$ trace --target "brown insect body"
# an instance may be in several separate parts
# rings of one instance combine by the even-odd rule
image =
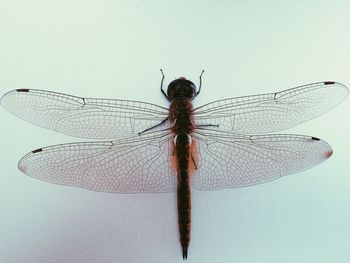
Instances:
[[[187,253],[190,240],[191,220],[191,203],[190,180],[190,176],[191,170],[195,161],[192,155],[192,139],[191,134],[194,128],[194,123],[192,115],[193,109],[191,100],[195,94],[195,87],[193,83],[183,78],[180,78],[170,83],[168,89],[168,97],[171,102],[169,116],[169,120],[172,125],[172,131],[175,135],[173,143],[172,159],[176,170],[178,180],[177,193],[178,221],[179,227],[180,241],[183,253],[183,259],[187,259]]]

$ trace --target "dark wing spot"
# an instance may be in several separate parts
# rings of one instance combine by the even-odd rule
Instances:
[[[15,91],[20,92],[29,92],[29,89],[18,89]]]
[[[331,85],[336,83],[333,81],[327,81],[323,83],[325,84],[323,85]]]
[[[40,149],[33,150],[32,153],[37,153],[42,151],[42,148],[38,148]]]
[[[320,139],[316,137],[311,137],[311,139],[316,141],[320,141]]]

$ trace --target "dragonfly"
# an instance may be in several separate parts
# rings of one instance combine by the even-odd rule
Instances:
[[[178,78],[170,82],[165,93],[163,86],[165,76],[161,70],[162,75],[160,88],[161,92],[169,102],[169,106],[165,107],[140,101],[113,99],[87,98],[43,90],[31,89],[17,89],[9,92],[2,96],[1,103],[4,108],[22,119],[42,127],[76,137],[97,140],[88,142],[69,143],[39,148],[28,153],[18,163],[19,170],[29,176],[52,183],[77,187],[97,191],[119,193],[160,193],[177,191],[178,225],[183,260],[187,259],[191,228],[191,188],[204,191],[251,186],[271,181],[283,176],[299,172],[314,166],[326,160],[332,155],[333,151],[330,145],[317,137],[291,134],[275,134],[275,132],[288,129],[314,118],[330,110],[343,101],[349,93],[347,87],[340,83],[332,81],[317,82],[273,93],[222,99],[195,108],[192,102],[200,94],[202,83],[202,72],[199,77],[198,89],[193,82],[183,77]]]

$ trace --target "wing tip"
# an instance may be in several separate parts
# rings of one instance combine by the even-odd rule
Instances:
[[[333,150],[331,146],[326,142],[316,137],[312,136],[311,139],[312,140],[317,142],[318,140],[321,144],[319,145],[323,145],[324,148],[322,149],[324,150],[323,155],[320,156],[322,156],[322,160],[327,159],[332,156],[333,152]]]
[[[28,158],[30,158],[32,155],[43,151],[43,148],[39,148],[37,149],[36,149],[28,153],[24,156],[22,157],[18,163],[17,168],[23,173],[27,175],[28,169],[27,162],[26,162]]]
[[[330,86],[330,88],[335,88],[338,96],[338,101],[334,106],[338,105],[339,104],[345,100],[349,94],[349,90],[347,86],[339,82],[331,81],[324,81],[323,84],[325,86]]]
[[[15,93],[25,93],[30,91],[31,90],[27,89],[21,88],[23,89],[17,89],[9,91],[4,94],[0,97],[0,103],[4,108],[8,110],[6,106],[6,100],[7,98]]]
[[[26,174],[27,169],[26,168],[26,167],[23,163],[22,161],[23,157],[18,163],[17,168],[24,174]]]
[[[338,85],[336,86],[340,87],[345,91],[346,95],[347,96],[349,92],[349,91],[346,85],[342,84],[342,83],[334,81],[325,81],[322,83],[326,86],[327,85]]]
[[[326,151],[324,154],[324,155],[327,159],[332,156],[333,152],[333,150],[328,150],[330,151]]]

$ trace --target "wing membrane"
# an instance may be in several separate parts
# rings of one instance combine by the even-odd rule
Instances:
[[[171,135],[166,133],[156,132],[150,134],[111,141],[97,142],[88,142],[64,144],[42,148],[33,151],[24,156],[20,161],[18,165],[19,169],[25,174],[35,178],[57,184],[74,186],[96,191],[124,193],[134,193],[147,192],[151,193],[164,192],[170,192],[176,189],[177,181],[175,173],[170,164],[169,151]]]
[[[320,115],[331,109],[344,100],[348,94],[348,90],[344,85],[334,82],[320,82],[289,89],[281,92],[241,97],[221,100],[213,102],[197,108],[194,110],[196,125],[219,125],[219,129],[239,133],[253,134],[264,133],[269,133],[287,129],[295,126]]]
[[[77,137],[95,139],[113,139],[137,133],[154,126],[163,121],[168,115],[168,109],[153,104],[135,101],[110,99],[83,98],[49,91],[29,89],[21,89],[8,92],[1,99],[1,103],[8,111],[21,118],[36,125]],[[166,124],[161,127],[163,129],[167,127]]]
[[[243,187],[267,182],[289,174],[295,173],[312,167],[322,162],[332,155],[332,147],[325,142],[315,137],[296,135],[281,135],[277,134],[249,136],[250,135],[240,135],[216,131],[206,130],[201,132],[196,132],[195,137],[199,153],[198,160],[198,167],[191,178],[191,183],[193,187],[199,190],[212,190],[226,188]]]

